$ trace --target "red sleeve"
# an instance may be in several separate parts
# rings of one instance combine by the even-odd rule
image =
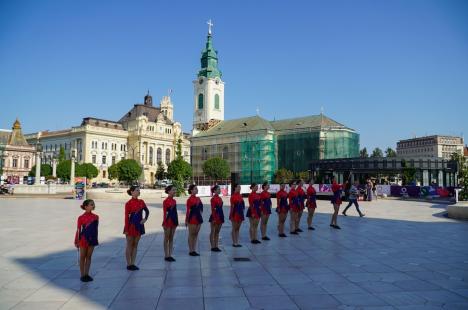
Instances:
[[[249,206],[253,206],[253,202],[254,198],[253,197],[253,193],[252,193],[250,194],[249,194],[248,198],[249,204]]]
[[[77,222],[77,229],[75,235],[75,245],[78,245],[79,230],[81,225],[81,217],[82,216],[78,217]]]
[[[218,203],[218,200],[215,198],[220,198],[216,196],[213,196],[210,201],[211,205],[211,211],[214,212],[214,210]]]
[[[127,202],[125,205],[125,209],[124,216],[125,216],[124,221],[125,225],[124,223],[124,231],[128,231],[129,222],[130,206],[130,202]]]

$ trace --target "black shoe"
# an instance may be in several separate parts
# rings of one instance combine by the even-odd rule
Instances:
[[[294,232],[290,232],[290,234],[296,235],[300,234],[296,231],[292,231]]]
[[[210,251],[215,252],[221,252],[221,250],[217,247],[215,247],[210,249],[212,250]]]
[[[133,271],[139,270],[139,267],[135,266],[137,265],[132,265],[131,267]]]
[[[88,282],[89,280],[85,277],[87,276],[82,276],[81,278],[80,276],[80,281],[83,282]]]
[[[266,240],[266,241],[270,240],[270,238],[266,236],[261,238],[263,239],[261,240]]]
[[[344,212],[341,213],[345,216],[346,216],[348,215]]]
[[[169,261],[174,262],[176,261],[173,257],[169,257]]]
[[[332,225],[333,228],[336,229],[341,229],[340,226],[336,225]]]
[[[87,275],[85,275],[84,278],[86,278],[87,281],[85,282],[89,282],[94,280],[91,276]]]
[[[361,212],[360,217],[364,217],[366,215],[362,213]]]
[[[303,230],[299,228],[295,230],[297,231],[295,232],[303,232]]]
[[[171,261],[170,257],[165,257],[164,260],[170,262]]]
[[[134,265],[129,265],[125,268],[128,268],[126,269],[132,271],[133,270],[132,267]]]
[[[260,241],[255,239],[256,240],[252,240],[251,243],[254,244],[260,244],[261,242]]]
[[[188,253],[190,254],[188,255],[193,256],[198,256],[195,254],[198,254],[194,251]]]
[[[240,244],[233,244],[232,246],[238,248],[243,246]]]
[[[287,235],[283,233],[284,234],[279,234],[278,236],[282,238],[287,237]]]
[[[307,230],[315,230],[315,228],[311,226],[307,228],[309,229]]]

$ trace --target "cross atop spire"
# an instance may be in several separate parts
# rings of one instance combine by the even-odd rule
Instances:
[[[212,28],[214,25],[211,20],[210,18],[208,22],[207,20],[208,30],[208,35],[211,35],[212,33]]]

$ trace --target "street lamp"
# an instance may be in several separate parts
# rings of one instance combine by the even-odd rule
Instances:
[[[43,150],[43,148],[42,144],[38,140],[36,144],[36,167],[35,180],[34,184],[37,185],[41,184],[40,183],[40,179],[41,163],[41,154]]]

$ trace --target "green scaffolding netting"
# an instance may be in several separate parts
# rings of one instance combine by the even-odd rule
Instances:
[[[241,165],[240,180],[242,184],[248,184],[253,182],[257,183],[261,183],[265,181],[272,182],[274,174],[277,168],[275,153],[275,138],[268,139],[264,136],[251,136],[241,139],[240,146]]]
[[[354,157],[359,157],[359,134],[347,131],[323,131],[324,148],[323,157],[319,159],[349,158]]]
[[[320,136],[319,132],[303,132],[301,133],[295,133],[280,135],[278,137],[278,168],[284,168],[295,172],[308,170],[309,161],[319,159],[320,149],[319,140]]]

